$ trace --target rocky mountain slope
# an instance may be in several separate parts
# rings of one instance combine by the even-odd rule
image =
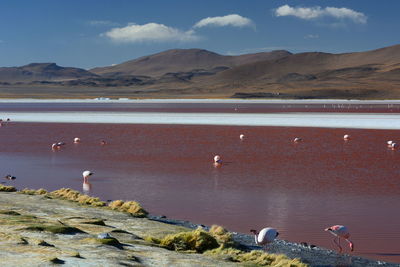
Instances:
[[[10,68],[0,68],[0,95],[5,92],[10,95],[14,92],[23,93],[29,88],[30,94],[39,88],[59,88],[56,90],[78,91],[82,94],[89,89],[101,96],[116,97],[241,97],[249,98],[256,97],[281,98],[344,98],[373,99],[400,98],[400,44],[389,47],[363,52],[336,54],[312,52],[293,54],[287,51],[276,51],[236,56],[224,56],[202,49],[174,49],[128,61],[114,66],[94,68],[89,71],[75,68],[62,68],[53,63],[35,63],[20,67]]]

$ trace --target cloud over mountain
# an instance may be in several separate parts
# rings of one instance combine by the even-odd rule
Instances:
[[[320,18],[325,17],[329,17],[337,19],[348,19],[356,23],[361,24],[365,24],[367,21],[367,16],[364,14],[345,7],[340,8],[334,7],[330,7],[322,8],[318,6],[312,7],[292,7],[288,5],[283,5],[276,9],[275,10],[275,15],[279,17],[284,16],[293,16],[302,19],[308,20]]]
[[[101,35],[107,37],[116,42],[125,43],[133,43],[156,42],[171,42],[175,41],[185,42],[198,40],[199,38],[193,30],[187,31],[182,31],[176,28],[170,27],[163,24],[153,23],[148,23],[143,25],[133,24],[123,27],[118,28],[114,28],[107,32]]]
[[[222,27],[226,26],[241,27],[250,27],[254,26],[254,24],[251,19],[241,16],[237,14],[229,14],[231,15],[212,17],[208,17],[201,20],[194,25],[193,28],[212,27]]]

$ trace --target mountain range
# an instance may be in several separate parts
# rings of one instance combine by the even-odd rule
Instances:
[[[283,50],[233,56],[227,56],[201,49],[174,49],[128,61],[113,66],[99,67],[88,70],[70,67],[61,67],[53,63],[34,63],[19,67],[0,67],[0,96],[8,96],[23,97],[27,94],[40,97],[50,97],[55,94],[72,97],[95,96],[120,97],[171,97],[175,98],[188,97],[204,98],[209,97],[260,98],[326,98],[373,99],[400,98],[400,44],[389,47],[363,52],[335,54],[319,52],[310,52],[293,54]]]

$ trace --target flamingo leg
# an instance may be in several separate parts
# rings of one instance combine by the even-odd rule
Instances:
[[[342,251],[342,247],[340,246],[340,238],[339,237],[335,237],[333,240],[336,245],[338,246],[340,254]],[[337,242],[337,238],[338,240],[339,242]]]

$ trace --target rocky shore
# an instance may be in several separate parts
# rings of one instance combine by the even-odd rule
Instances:
[[[0,195],[0,250],[1,266],[51,266],[55,264],[62,264],[66,266],[304,266],[308,265],[313,266],[400,266],[399,264],[393,264],[346,255],[340,255],[333,251],[311,246],[292,243],[282,240],[277,240],[268,249],[269,253],[285,254],[279,256],[261,253],[261,247],[255,246],[252,236],[236,233],[228,233],[221,230],[213,231],[209,227],[178,220],[173,220],[160,216],[148,215],[144,210],[134,206],[134,202],[114,202],[108,205],[97,199],[82,195],[72,190],[63,190],[49,193],[44,190],[25,190],[17,192],[11,187],[1,186]],[[183,233],[193,239],[192,232],[202,237],[196,240],[193,249],[176,237]],[[165,243],[168,237],[176,243],[170,243],[174,249]]]

